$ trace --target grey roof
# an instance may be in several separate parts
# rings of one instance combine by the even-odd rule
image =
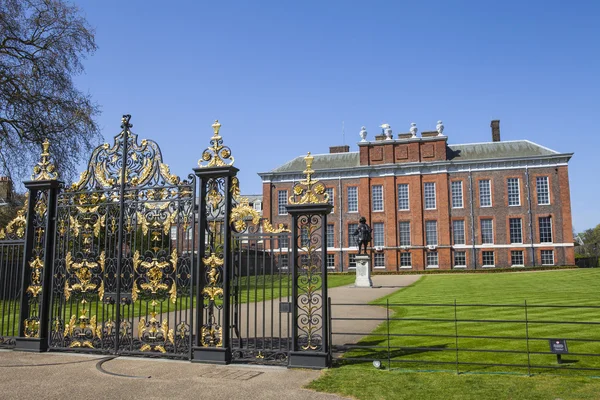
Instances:
[[[495,159],[518,158],[558,155],[560,153],[527,140],[496,142],[466,144],[448,145],[448,160],[453,162]],[[359,152],[349,152],[347,153],[321,154],[314,155],[312,168],[317,171],[336,169],[352,168],[360,166]],[[284,164],[268,172],[271,173],[302,172],[305,168],[304,156],[299,156]]]
[[[253,203],[257,201],[261,201],[261,203],[263,199],[263,195],[259,194],[251,194],[249,195],[241,195],[241,197],[246,198],[249,200],[249,203]]]

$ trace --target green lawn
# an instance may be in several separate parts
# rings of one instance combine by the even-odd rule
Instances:
[[[572,367],[600,368],[600,358],[580,355],[566,355],[562,357],[571,363],[562,364],[558,370],[531,368],[532,377],[526,377],[528,363],[533,366],[557,367],[556,356],[548,354],[523,354],[511,353],[511,351],[526,351],[528,345],[530,352],[549,352],[548,338],[572,338],[600,340],[600,325],[559,325],[548,321],[585,321],[600,322],[600,309],[565,309],[533,307],[537,305],[600,305],[600,270],[570,270],[530,273],[426,276],[412,286],[376,301],[375,304],[384,305],[389,302],[392,313],[389,327],[385,321],[369,336],[360,341],[359,345],[384,347],[379,349],[364,349],[350,351],[344,356],[349,359],[359,357],[380,359],[387,370],[378,372],[369,362],[349,364],[327,371],[323,377],[309,385],[314,389],[336,392],[361,398],[471,398],[475,399],[492,398],[537,399],[600,398],[600,379],[580,375],[600,375],[600,371],[568,371]],[[600,354],[600,343],[568,340],[570,353],[583,353]],[[525,367],[505,366],[459,365],[460,376],[456,374],[457,344],[459,349],[458,358],[459,362],[519,364]],[[528,305],[526,325],[524,307],[465,307],[460,304],[486,304],[523,305],[526,300]],[[430,334],[439,335],[435,337],[399,336],[387,339],[388,327],[390,333],[402,335]],[[500,336],[520,339],[491,338],[454,338],[457,331],[459,336]],[[434,306],[422,307],[405,305],[418,303],[437,304],[448,304],[448,307]],[[425,374],[406,371],[445,370],[447,373]],[[441,321],[410,321],[401,319],[435,318]],[[508,320],[516,322],[481,322],[481,320]],[[391,351],[390,365],[392,370],[388,371],[388,345]],[[491,349],[506,351],[502,354],[485,352]],[[364,373],[363,379],[355,382],[355,377]],[[433,364],[426,361],[448,362],[448,364]],[[460,321],[477,318],[480,322]],[[438,350],[413,349],[427,347]],[[457,303],[455,325],[455,299]],[[530,341],[523,340],[528,334]],[[570,373],[578,376],[564,376]]]

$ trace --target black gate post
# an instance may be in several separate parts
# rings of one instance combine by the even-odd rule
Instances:
[[[192,362],[227,364],[231,361],[230,314],[230,290],[232,275],[231,244],[231,233],[230,220],[233,196],[238,189],[233,184],[233,179],[239,170],[232,166],[234,160],[228,147],[223,145],[223,138],[218,134],[221,126],[217,120],[212,126],[214,133],[210,141],[211,146],[204,151],[198,163],[200,167],[193,169],[199,181],[198,222],[199,229],[198,240],[194,245],[198,252],[196,271],[196,328],[194,334],[195,338],[192,350]]]
[[[330,366],[328,309],[327,304],[327,269],[326,264],[327,244],[327,216],[333,207],[328,203],[328,196],[322,183],[312,178],[312,157],[309,152],[305,158],[306,166],[306,178],[295,185],[286,210],[292,217],[292,267],[292,347],[289,359],[289,367],[325,369]]]
[[[21,290],[19,336],[16,340],[15,350],[30,351],[38,352],[47,350],[48,346],[50,294],[53,263],[53,252],[55,228],[56,202],[58,192],[63,183],[57,180],[58,176],[54,166],[49,159],[49,142],[45,140],[40,162],[35,166],[31,181],[23,182],[28,191],[27,221],[25,235],[25,251]]]

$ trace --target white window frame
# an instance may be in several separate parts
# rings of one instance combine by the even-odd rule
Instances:
[[[358,211],[358,187],[356,186],[348,186],[347,189],[347,195],[348,213],[357,213]],[[351,191],[352,193],[353,191],[352,196],[351,195]]]
[[[326,257],[326,267],[329,269],[335,269],[335,254],[327,254]],[[332,265],[330,265],[330,260],[331,262]]]
[[[518,217],[514,217],[516,218],[509,218],[509,243],[514,244],[522,244],[523,242],[523,227],[522,218]],[[512,232],[512,228],[511,221],[514,220],[519,220],[520,222],[520,230],[519,235],[521,239],[520,241],[513,241]]]
[[[373,262],[374,268],[381,269],[385,269],[385,254],[383,253],[375,253],[374,255]],[[382,261],[383,263],[383,265],[378,265],[378,261]]]
[[[427,251],[426,256],[426,268],[439,268],[439,255],[437,251]],[[434,264],[430,264],[430,255],[431,255],[433,259],[433,255],[435,255],[435,259],[436,263]]]
[[[511,267],[523,267],[524,265],[525,258],[524,251],[522,250],[511,250],[510,254],[511,260]],[[522,263],[518,264],[513,263],[513,253],[521,253],[521,259]]]
[[[465,245],[466,243],[465,225],[465,221],[463,220],[453,220],[452,223],[452,236],[453,244],[456,245]],[[456,238],[456,228],[455,223],[460,223],[462,227],[462,241],[461,243],[457,243]]]
[[[176,240],[177,238],[178,230],[176,225],[174,225],[170,227],[170,240]]]
[[[538,217],[538,231],[539,239],[540,243],[553,243],[554,236],[553,233],[553,224],[552,217],[550,216],[548,217]],[[542,241],[541,226],[541,221],[539,221],[543,218],[545,218],[549,219],[550,225],[550,237],[551,241]]]
[[[507,178],[507,196],[508,206],[512,207],[521,206],[520,185],[520,179],[518,178]],[[515,204],[511,204],[511,192],[513,196],[515,196],[516,194],[517,199],[517,203]],[[515,188],[513,186],[511,191],[511,181],[515,182],[516,180],[516,193],[514,192]]]
[[[355,269],[356,267],[356,262],[355,257],[356,259],[356,254],[349,254],[348,257],[348,269]],[[354,261],[351,260],[354,259]]]
[[[490,268],[495,267],[495,252],[491,250],[484,250],[486,251],[482,251],[482,267],[485,268]],[[485,264],[485,254],[483,253],[491,253],[492,255],[492,264]]]
[[[410,210],[410,193],[409,184],[405,183],[401,183],[397,185],[398,199],[398,210],[401,211],[406,211]],[[401,205],[401,199],[404,204],[404,200],[406,203],[406,208],[402,208]],[[406,196],[401,196],[401,192],[400,188],[406,188],[405,193],[403,190],[402,194]]]
[[[424,192],[424,208],[427,210],[433,210],[437,208],[436,189],[436,182],[424,182],[423,188]],[[434,204],[431,207],[431,201]],[[428,201],[430,203],[428,206]]]
[[[375,212],[383,212],[384,210],[384,196],[383,185],[374,185],[371,187],[372,201],[372,211]],[[376,208],[376,201],[377,199],[377,203],[381,202],[381,208]],[[378,198],[380,194],[380,199],[375,197],[377,196]],[[380,192],[380,193],[376,193],[376,192]]]
[[[540,253],[540,260],[542,265],[555,265],[555,263],[554,250],[541,250]],[[552,262],[551,264],[547,263],[544,262],[544,254],[545,252],[549,252],[551,254],[552,258]]]
[[[437,220],[429,220],[425,221],[426,240],[426,244],[427,246],[431,245],[436,246],[438,245],[438,229]],[[431,242],[432,236],[431,238],[429,234],[430,230],[430,226],[434,226],[435,227],[434,244],[432,240]]]
[[[457,209],[461,209],[464,207],[463,194],[463,184],[462,180],[458,180],[460,181],[452,181],[451,184],[451,196],[452,208]],[[460,201],[460,205],[458,205],[457,201]],[[459,185],[454,185],[457,184]],[[456,200],[457,202],[454,201]]]
[[[335,234],[334,236],[335,230],[335,224],[327,224],[327,232],[326,230],[327,236],[327,248],[334,248],[335,246]]]
[[[325,190],[328,195],[329,195],[328,202],[332,207],[331,212],[329,213],[333,213],[335,209],[335,204],[334,200],[335,196],[335,191],[333,187],[327,187]]]
[[[453,267],[456,268],[466,268],[466,251],[462,250],[458,251],[454,251],[453,258]],[[464,263],[462,264],[457,264],[456,261],[456,254],[458,253],[462,254],[462,255],[464,259]]]
[[[373,230],[372,234],[373,242],[373,246],[385,246],[385,227],[383,222],[376,222],[378,223],[373,223]],[[379,241],[379,236],[381,239],[381,241]]]
[[[349,223],[348,225],[347,223],[348,235],[348,247],[352,249],[354,249],[358,248],[358,247],[355,242],[354,236],[353,235],[359,224],[357,223]]]
[[[537,204],[540,205],[550,205],[551,203],[550,194],[549,181],[549,177],[547,176],[539,176],[537,177],[536,178],[536,184]],[[546,192],[544,193],[547,198],[547,202],[543,203],[540,200],[540,186],[539,184],[541,180],[545,180],[545,188]]]
[[[399,221],[399,228],[398,237],[400,246],[411,246],[412,241],[411,240],[411,230],[410,221]],[[402,227],[404,226],[408,226],[408,232],[403,232],[409,234],[408,235],[408,243],[404,242],[403,244],[402,235],[403,237],[403,233]]]
[[[494,220],[491,218],[482,218],[480,221],[480,232],[481,244],[484,245],[490,244],[494,244]],[[484,230],[483,225],[484,221],[490,221],[491,223],[491,241],[489,242],[484,242],[484,237],[483,232]]]
[[[278,190],[278,215],[288,215],[287,209],[286,207],[288,204],[288,191],[286,190]]]
[[[479,204],[481,208],[493,207],[491,206],[493,205],[492,198],[492,191],[491,180],[489,179],[483,179],[478,181],[479,185]],[[487,194],[481,191],[485,188],[484,187],[483,182],[487,182]],[[485,195],[487,195],[489,201],[489,205],[486,201],[485,205],[483,200]]]
[[[409,252],[401,252],[400,255],[400,268],[403,269],[411,269],[412,267],[412,254]],[[409,265],[402,265],[403,260],[402,259],[403,256],[408,257],[410,262]]]

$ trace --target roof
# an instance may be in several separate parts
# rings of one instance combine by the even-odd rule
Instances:
[[[527,140],[494,142],[466,144],[448,145],[448,160],[454,162],[514,158],[520,158],[559,155],[560,153]],[[314,155],[312,166],[314,170],[318,171],[359,167],[360,163],[359,152],[349,152],[347,153],[321,154]],[[305,168],[304,156],[299,156],[284,164],[268,172],[271,173],[302,172]]]

